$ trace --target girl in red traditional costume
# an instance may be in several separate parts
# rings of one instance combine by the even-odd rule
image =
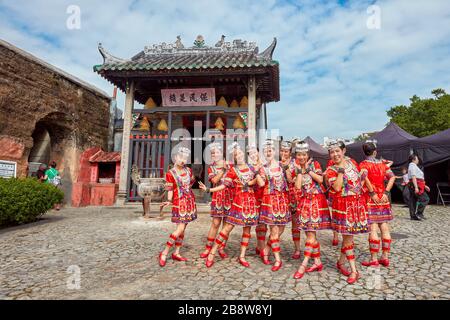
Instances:
[[[166,262],[167,256],[171,248],[175,245],[175,251],[172,255],[172,260],[183,261],[188,260],[180,255],[180,249],[183,243],[185,230],[188,224],[197,219],[197,211],[194,194],[191,188],[195,180],[191,169],[185,166],[190,156],[190,150],[184,147],[180,147],[175,157],[175,166],[166,173],[166,188],[168,192],[168,201],[161,204],[161,210],[166,206],[172,203],[172,222],[176,224],[176,230],[171,234],[164,250],[159,254],[159,262],[160,266],[165,266]]]
[[[255,229],[256,233],[257,240],[257,244],[255,249],[256,255],[261,255],[263,251],[266,242],[267,226],[262,223],[258,223]],[[254,168],[259,170],[264,164],[259,155],[258,149],[254,145],[250,145],[245,149],[247,149],[248,157],[249,164],[253,166]],[[258,186],[256,183],[253,187],[255,195],[259,209],[261,209],[261,204],[264,188]]]
[[[368,217],[370,225],[369,244],[369,248],[371,255],[371,261],[362,262],[362,265],[367,267],[372,266],[379,266],[380,263],[387,267],[389,263],[388,255],[390,251],[391,237],[388,222],[393,219],[391,205],[389,201],[389,194],[394,184],[396,178],[387,162],[376,158],[377,152],[376,141],[368,141],[362,146],[366,159],[360,163],[360,168],[361,172],[366,174],[371,186],[367,183],[367,187],[371,189],[366,196],[368,209]],[[380,245],[382,249],[382,259],[378,259],[378,254],[380,250]],[[378,234],[379,229],[381,231],[382,247]],[[385,187],[385,180],[389,181]]]
[[[322,271],[323,267],[320,257],[320,245],[316,237],[316,231],[321,230],[331,229],[331,221],[330,212],[327,200],[325,196],[325,189],[323,185],[323,174],[320,164],[309,157],[309,145],[304,142],[297,145],[295,151],[299,164],[295,166],[294,176],[296,189],[302,191],[298,195],[297,213],[296,217],[297,221],[296,224],[300,230],[306,231],[306,240],[304,252],[304,260],[294,275],[294,279],[301,279],[306,272]],[[310,257],[314,259],[313,267],[307,268]]]
[[[212,222],[208,233],[205,251],[200,254],[200,258],[206,258],[211,250],[219,229],[230,209],[231,208],[232,196],[230,187],[212,194],[211,211]],[[220,143],[214,142],[209,145],[212,163],[208,168],[208,178],[212,185],[215,187],[223,185],[226,174],[230,167],[223,159],[222,147]],[[222,258],[226,258],[227,254],[224,252],[224,248],[219,248],[219,254]]]
[[[326,188],[327,192],[327,198],[329,206],[331,209],[333,195],[336,193],[330,185],[326,175],[324,175],[324,184]],[[339,244],[339,238],[338,234],[334,229],[333,231],[333,235],[332,246],[338,246]],[[327,164],[327,168],[333,165],[333,160],[330,159]],[[346,149],[343,150],[345,156]],[[347,159],[348,159],[348,157],[344,157]]]
[[[340,257],[337,263],[337,267],[341,273],[348,277],[347,282],[351,284],[355,283],[359,277],[355,261],[353,236],[357,234],[367,233],[369,229],[367,214],[366,200],[362,190],[365,178],[361,173],[357,163],[352,159],[344,157],[344,152],[345,144],[341,141],[332,141],[328,146],[330,157],[334,164],[327,168],[326,174],[330,185],[336,193],[332,196],[332,228],[339,233],[342,234],[343,240]],[[344,265],[346,258],[351,266],[351,271],[345,268]]]
[[[245,267],[249,267],[250,265],[245,258],[246,251],[251,237],[251,227],[258,224],[259,209],[252,186],[256,184],[255,171],[253,167],[245,163],[245,153],[236,142],[229,147],[233,155],[235,165],[232,166],[228,172],[222,185],[212,188],[207,188],[204,184],[200,183],[200,188],[206,192],[219,192],[228,187],[234,189],[233,194],[234,194],[232,206],[225,220],[222,230],[216,238],[215,243],[206,260],[206,265],[209,269],[214,263],[214,256],[219,248],[224,247],[231,231],[235,226],[239,226],[243,227],[240,251],[240,255],[238,259],[239,263]]]
[[[291,220],[291,213],[289,209],[288,193],[287,182],[282,168],[280,162],[275,159],[275,143],[269,139],[264,145],[263,149],[265,158],[267,162],[259,171],[256,176],[258,185],[264,188],[264,192],[261,205],[260,216],[260,221],[270,227],[270,239],[267,243],[263,251],[263,260],[264,264],[271,264],[268,258],[271,248],[276,260],[271,271],[277,271],[281,268],[282,264],[280,253],[280,237],[283,232],[285,227]]]
[[[294,161],[296,161],[292,158],[291,147],[291,143],[288,141],[282,141],[280,148],[281,165],[285,173],[287,181],[288,187],[288,195],[289,207],[291,212],[292,222],[291,235],[292,233],[292,239],[294,243],[295,250],[292,256],[293,259],[300,259],[301,255],[300,246],[300,230],[297,225],[297,219],[295,218],[297,214],[296,208],[297,204],[295,186],[294,180],[292,178],[292,171],[295,170],[294,165]]]

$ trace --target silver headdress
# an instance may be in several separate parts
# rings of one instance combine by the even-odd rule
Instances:
[[[326,146],[327,149],[330,150],[337,147],[341,148],[342,146],[345,147],[345,143],[344,142],[342,139],[331,139],[327,141]]]
[[[235,151],[236,150],[240,150],[241,148],[239,144],[240,143],[234,142],[230,145],[229,145],[227,149],[229,153],[231,153]]]
[[[272,140],[269,139],[265,141],[263,145],[263,150],[271,148],[270,149],[276,150],[275,149],[275,142]]]
[[[246,149],[247,153],[251,151],[258,151],[257,147],[255,146],[257,145],[252,144],[251,145],[247,145]]]
[[[180,147],[179,149],[178,147],[177,154],[179,154],[189,156],[191,153],[190,149],[185,147]]]
[[[290,150],[292,145],[293,144],[289,141],[282,141],[280,147],[282,149],[286,149]]]
[[[295,153],[302,152],[309,152],[310,148],[309,144],[303,141],[298,143],[297,143],[295,147]]]
[[[301,139],[297,137],[294,137],[291,141],[291,153],[295,153],[296,146],[301,142]]]
[[[209,144],[210,150],[212,150],[216,149],[222,151],[222,144],[217,142],[214,142]]]
[[[291,139],[291,143],[294,145],[299,142],[303,140],[302,139],[298,137],[294,137]]]
[[[364,141],[367,143],[371,143],[375,145],[376,148],[377,146],[377,140],[375,139],[371,139]]]

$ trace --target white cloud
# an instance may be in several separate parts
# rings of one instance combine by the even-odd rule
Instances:
[[[273,57],[280,62],[281,88],[281,102],[268,106],[270,127],[280,129],[283,136],[311,136],[319,141],[324,136],[352,137],[362,132],[380,129],[388,121],[385,111],[393,105],[407,103],[412,94],[429,95],[432,89],[440,86],[450,91],[450,77],[448,71],[450,67],[450,3],[444,0],[426,1],[386,0],[377,2],[381,9],[381,30],[368,30],[366,26],[367,8],[373,1],[350,2],[344,8],[333,1],[319,2],[310,0],[297,3],[271,0],[263,1],[217,1],[195,0],[186,5],[186,1],[76,1],[11,1],[0,3],[0,37],[89,82],[108,92],[112,92],[111,85],[92,71],[92,66],[102,61],[97,49],[98,40],[114,55],[127,58],[142,50],[145,45],[172,41],[180,34],[185,45],[190,45],[198,34],[203,34],[208,44],[213,45],[223,33],[228,39],[241,38],[257,42],[262,50],[270,43],[273,36],[278,36],[278,45]],[[81,10],[81,30],[66,29],[67,5],[78,4]]]

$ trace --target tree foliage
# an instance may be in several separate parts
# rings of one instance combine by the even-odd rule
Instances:
[[[368,133],[363,133],[359,135],[355,138],[354,137],[354,141],[363,142],[373,137],[377,132],[370,132]]]
[[[422,99],[415,94],[410,100],[411,101],[409,106],[401,105],[396,106],[387,111],[387,114],[392,122],[394,122],[407,132],[418,137],[424,137],[450,128],[450,95],[446,93],[444,89],[438,88],[431,92],[434,96],[434,98],[430,98]]]

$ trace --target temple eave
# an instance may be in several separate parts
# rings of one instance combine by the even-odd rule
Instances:
[[[207,86],[230,87],[221,92],[218,88],[217,95],[242,96],[247,94],[247,84],[250,78],[254,77],[256,81],[256,93],[265,102],[280,101],[279,82],[279,63],[272,58],[277,42],[275,37],[272,42],[264,51],[260,52],[255,42],[249,42],[238,39],[226,43],[224,35],[213,47],[204,45],[204,40],[202,36],[198,36],[192,47],[185,47],[178,35],[176,43],[162,43],[158,45],[146,46],[144,50],[127,60],[112,56],[100,43],[98,48],[103,58],[103,63],[93,67],[94,71],[124,92],[131,81],[136,84],[135,100],[143,104],[150,96],[160,96],[159,90],[166,88],[176,88],[182,86],[201,87]]]

